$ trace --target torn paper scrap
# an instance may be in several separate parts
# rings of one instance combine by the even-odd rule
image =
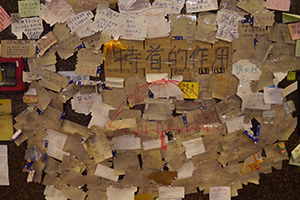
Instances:
[[[67,3],[63,0],[53,0],[49,2],[48,3],[47,0],[45,4],[41,4],[41,17],[44,21],[52,26],[57,23],[63,23],[67,21],[70,17],[72,8],[72,6]]]
[[[13,20],[11,19],[7,13],[2,7],[1,5],[0,8],[0,31],[1,31],[5,30],[11,23],[12,25]]]
[[[186,150],[185,152],[187,159],[192,158],[192,156],[204,153],[206,152],[205,149],[203,142],[201,137],[198,138],[183,142],[182,143]]]
[[[57,42],[56,38],[52,31],[49,32],[36,42],[37,52],[38,54],[42,56],[46,51],[48,49]]]
[[[169,33],[171,30],[170,22],[168,22],[165,18],[165,14],[163,9],[161,8],[154,8],[147,10],[144,15],[145,15],[145,22],[147,26],[147,38],[152,38],[165,37],[169,35]]]
[[[116,181],[118,180],[118,176],[115,176],[115,174],[114,169],[98,164],[96,168],[95,175],[98,176],[111,180]]]
[[[30,18],[24,18],[13,22],[11,27],[12,33],[16,35],[18,39],[22,39],[22,37],[19,38],[18,35],[23,33],[23,31],[28,38],[29,39],[39,39],[40,34],[44,31],[43,26],[42,19],[38,17],[34,17]]]
[[[0,172],[0,185],[10,185],[9,178],[8,161],[8,150],[7,145],[0,145],[0,167],[1,165]]]
[[[264,8],[266,4],[267,3],[263,0],[250,0],[252,1],[246,0],[241,0],[243,1],[239,1],[237,4],[238,7],[246,11],[251,14],[255,13],[257,11],[262,11],[266,10]]]

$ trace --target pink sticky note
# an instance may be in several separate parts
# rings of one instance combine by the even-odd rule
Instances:
[[[266,8],[269,9],[283,11],[289,11],[290,7],[290,0],[267,0],[266,4]]]
[[[296,22],[298,23],[294,23],[288,24],[289,31],[292,39],[295,40],[300,39],[300,22]]]
[[[0,31],[2,31],[8,27],[13,21],[9,16],[5,10],[0,6]]]

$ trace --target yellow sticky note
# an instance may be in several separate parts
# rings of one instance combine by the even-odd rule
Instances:
[[[41,0],[28,0],[26,1],[18,1],[18,10],[21,17],[26,17],[39,16],[41,14],[40,1]]]
[[[198,99],[198,82],[182,82],[178,85],[179,87],[183,93],[183,97],[186,99]]]
[[[300,15],[298,15],[287,13],[282,13],[282,19],[283,23],[297,22],[300,21]]]
[[[300,40],[297,40],[296,43],[295,55],[296,57],[300,57]]]
[[[154,200],[154,198],[151,198],[151,194],[147,193],[148,194],[138,194],[134,196],[135,198],[133,199],[138,200]]]
[[[12,111],[11,106],[11,100],[9,99],[0,99],[0,140],[10,140],[10,138],[13,134],[13,124],[11,112]]]
[[[287,76],[287,80],[290,81],[295,81],[296,79],[296,72],[289,72]]]

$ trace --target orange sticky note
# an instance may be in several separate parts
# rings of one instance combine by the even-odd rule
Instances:
[[[296,22],[298,23],[294,23],[288,24],[289,31],[292,39],[295,40],[300,39],[300,22]]]

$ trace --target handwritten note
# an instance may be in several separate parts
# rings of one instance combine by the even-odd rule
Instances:
[[[217,0],[187,0],[186,5],[186,9],[187,13],[203,12],[204,11],[217,10],[218,8],[218,4]]]
[[[146,37],[147,31],[147,27],[144,22],[144,16],[132,16],[128,15],[124,17],[122,31],[122,39],[135,40],[144,40]]]
[[[163,37],[168,36],[171,29],[170,24],[165,18],[165,14],[163,9],[159,8],[154,8],[145,12],[145,17],[147,28],[147,38],[152,38]]]
[[[180,14],[181,11],[184,5],[184,1],[172,0],[157,0],[152,3],[153,8],[154,7],[161,7],[165,9],[163,10],[165,10],[167,14]]]
[[[70,18],[67,23],[71,30],[71,32],[75,32],[79,30],[81,26],[87,23],[91,22],[91,18],[95,17],[91,11],[86,11],[88,12],[82,12],[77,14],[77,15],[73,13],[70,17]]]
[[[2,31],[8,27],[13,21],[12,20],[4,9],[0,6],[0,31]]]
[[[39,55],[43,55],[46,51],[48,49],[57,42],[56,38],[52,31],[49,32],[36,42],[37,48],[38,49],[37,52]]]
[[[1,43],[1,56],[4,57],[20,57],[27,58],[34,57],[36,53],[36,49],[33,42],[35,41],[25,40],[2,40]]]
[[[262,93],[255,93],[248,95],[248,99],[247,97],[245,108],[253,109],[264,110],[270,110],[271,108],[271,104],[266,104],[264,101],[264,94]]]
[[[245,60],[240,60],[236,63],[234,63],[232,69],[232,73],[240,79],[240,84],[247,83],[248,83],[254,80],[259,80],[259,78],[262,73],[263,72],[259,69],[258,69],[256,65],[248,61],[250,60],[246,59],[243,59]]]
[[[37,17],[32,17],[34,18],[24,18],[20,20],[13,22],[12,27],[12,33],[14,33],[16,35],[21,32],[22,33],[23,31],[28,38],[29,39],[38,39],[40,35],[43,31],[43,23],[41,18]]]
[[[240,23],[239,26],[238,30],[239,34],[239,38],[256,38],[262,37],[267,35],[268,31],[267,31],[266,27],[255,27],[251,25],[249,24],[251,23]],[[237,52],[234,53],[238,53],[242,50],[238,50]],[[243,39],[242,42],[243,44],[245,40]],[[247,49],[247,53],[248,51],[250,49]],[[252,43],[254,43],[253,40]],[[254,44],[253,47],[254,49]]]
[[[219,11],[218,10],[216,22],[217,20],[218,28],[216,38],[231,42],[234,38],[238,38],[239,36],[238,29],[239,21],[245,18],[241,16],[236,12],[232,11],[223,9],[224,10]]]
[[[121,33],[121,28],[123,16],[123,14],[121,14],[115,11],[111,10],[102,9],[102,10],[97,11],[97,13],[94,20],[93,26],[93,30],[95,31],[99,31],[106,30],[110,32],[110,34],[115,35],[113,36],[118,37]]]
[[[38,0],[28,0],[26,1],[18,1],[18,8],[20,16],[23,17],[39,16],[40,14],[40,1]]]
[[[67,21],[70,18],[72,7],[71,5],[67,3],[63,0],[52,0],[49,4],[48,2],[45,4],[41,4],[42,11],[41,12],[41,18],[45,20],[46,23],[50,24],[50,26],[52,26],[57,23],[63,23]]]
[[[300,22],[296,22],[298,23],[294,23],[288,24],[289,31],[292,39],[295,40],[300,39]]]
[[[254,15],[254,25],[252,26],[264,27],[269,26],[273,26],[273,25],[275,21],[274,17],[275,17],[274,11],[266,11],[264,12],[256,12]]]
[[[269,9],[283,11],[289,11],[290,7],[290,0],[267,0],[266,4],[266,8]]]
[[[220,186],[222,187],[214,187],[210,188],[209,199],[212,200],[230,200],[231,198],[231,191],[230,187],[224,186]]]

